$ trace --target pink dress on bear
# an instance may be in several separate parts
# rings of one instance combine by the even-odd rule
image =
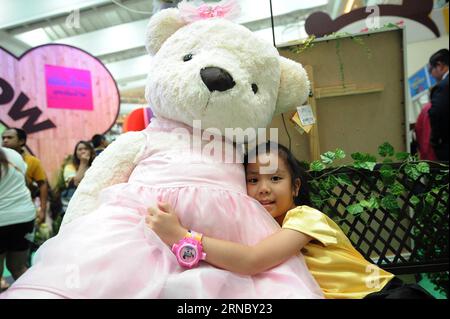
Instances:
[[[193,269],[182,268],[171,251],[145,223],[146,208],[155,205],[157,200],[166,201],[173,205],[183,225],[196,231],[210,236],[247,244],[255,244],[279,229],[278,225],[259,203],[246,194],[245,175],[242,164],[218,162],[188,146],[172,145],[152,146],[152,137],[176,128],[182,128],[192,132],[192,128],[176,122],[162,119],[153,119],[146,131],[148,150],[134,170],[127,183],[117,184],[104,189],[101,194],[101,204],[96,211],[76,219],[62,227],[58,235],[44,243],[37,252],[34,265],[3,294],[1,298],[323,298],[322,292],[308,270],[302,256],[293,257],[279,266],[254,276],[241,275],[217,268],[203,262]]]

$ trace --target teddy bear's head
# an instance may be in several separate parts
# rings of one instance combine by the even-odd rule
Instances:
[[[152,16],[147,29],[146,40],[147,51],[153,56],[146,86],[146,97],[155,115],[181,122],[192,126],[193,120],[201,120],[201,128],[218,128],[223,134],[225,128],[266,128],[274,115],[292,109],[304,103],[309,93],[309,82],[305,71],[300,64],[279,56],[278,51],[270,44],[259,38],[245,27],[224,19],[214,18],[188,23],[183,20],[178,9],[166,9]]]

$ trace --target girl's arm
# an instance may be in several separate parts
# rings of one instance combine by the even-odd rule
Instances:
[[[202,240],[203,249],[206,253],[206,261],[214,266],[245,275],[254,275],[271,268],[285,261],[299,252],[312,238],[300,232],[288,229],[281,229],[281,230],[266,238],[254,246],[250,246],[204,236]],[[171,246],[176,243],[184,237],[187,231],[180,223],[177,216],[169,204],[159,203],[157,208],[149,208],[149,215],[147,218],[147,223],[152,230],[167,244]]]

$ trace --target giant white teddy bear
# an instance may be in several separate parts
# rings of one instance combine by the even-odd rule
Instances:
[[[1,297],[12,298],[296,298],[322,298],[322,292],[308,271],[301,255],[257,276],[246,276],[219,269],[202,262],[195,269],[182,268],[173,253],[145,223],[146,210],[160,200],[171,203],[185,226],[214,237],[249,244],[256,243],[279,229],[278,225],[259,203],[246,195],[245,177],[242,163],[225,160],[227,150],[233,149],[233,139],[224,138],[226,129],[248,129],[265,128],[275,114],[294,108],[305,101],[309,92],[309,85],[305,71],[300,64],[281,57],[272,45],[260,39],[244,27],[222,18],[196,19],[195,9],[183,2],[179,8],[166,9],[154,15],[149,22],[145,44],[152,57],[146,90],[146,97],[156,117],[144,131],[123,134],[94,161],[71,201],[59,234],[42,245],[37,254],[35,264]],[[222,11],[212,8],[220,13],[231,9],[224,4]],[[200,121],[201,130],[194,127],[194,121]],[[204,18],[205,6],[197,16]],[[204,139],[198,139],[198,131]]]

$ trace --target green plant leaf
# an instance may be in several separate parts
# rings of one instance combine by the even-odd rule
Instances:
[[[405,187],[400,183],[399,182],[395,182],[391,187],[390,185],[390,190],[393,196],[398,196],[405,193],[406,191]]]
[[[380,205],[387,210],[390,211],[399,209],[399,206],[397,200],[395,196],[391,194],[389,194],[382,198]]]
[[[379,204],[377,199],[376,197],[372,197],[368,200],[362,200],[360,203],[361,206],[367,208],[371,210],[373,209],[377,209],[379,208]]]
[[[327,178],[326,183],[328,190],[332,190],[333,189],[337,186],[339,182],[337,178],[333,175],[332,175]]]
[[[415,181],[416,180],[421,176],[421,174],[417,169],[417,164],[407,164],[405,167],[405,172],[409,178],[410,178]]]
[[[416,167],[417,171],[423,174],[427,174],[430,173],[430,167],[428,163],[424,162],[419,162],[421,163],[418,163]]]
[[[433,205],[438,197],[439,197],[440,189],[439,187],[436,187],[434,188],[426,194],[425,199],[425,201],[431,205]],[[445,199],[445,195],[444,198],[442,199]],[[447,200],[448,202],[448,197]],[[442,198],[442,195],[441,196]]]
[[[378,147],[378,154],[383,157],[392,156],[394,155],[394,149],[392,145],[387,142],[384,143]]]
[[[377,163],[375,162],[359,161],[355,161],[353,165],[353,167],[357,168],[366,169],[370,171],[373,171]]]
[[[353,183],[352,182],[348,175],[344,174],[339,174],[341,175],[336,176],[337,180],[341,185],[345,185],[352,186]]]
[[[410,157],[410,153],[404,152],[397,152],[395,155],[396,159],[402,161],[406,160]]]
[[[352,153],[351,156],[355,161],[366,162],[377,162],[376,157],[375,157],[367,153],[362,153],[358,152],[356,153]]]
[[[336,156],[334,152],[329,151],[325,153],[321,155],[320,155],[322,162],[323,163],[327,165],[333,163],[333,162],[336,157]]]
[[[352,153],[351,156],[352,159],[356,161],[363,161],[364,159],[364,155],[363,153],[355,152],[357,153]]]
[[[391,163],[394,161],[390,158],[385,158],[383,161],[383,163]]]
[[[341,149],[337,148],[335,151],[336,159],[344,159],[346,156],[345,152]]]
[[[316,207],[321,207],[323,201],[321,197],[315,194],[311,194],[311,200]]]
[[[394,183],[396,178],[397,173],[396,170],[394,170],[392,166],[388,165],[382,165],[380,169],[380,174],[384,184],[386,185],[390,185]]]
[[[347,207],[347,211],[351,214],[353,215],[357,215],[361,214],[364,210],[362,206],[358,203],[359,204],[354,204]]]
[[[410,199],[410,203],[415,206],[420,203],[420,199],[417,196],[413,195]]]
[[[326,168],[324,164],[321,162],[317,160],[315,161],[313,161],[310,165],[310,169],[313,171],[321,171],[325,169]]]
[[[330,195],[328,192],[328,191],[321,189],[320,188],[319,194],[322,199],[324,198],[328,198]]]

